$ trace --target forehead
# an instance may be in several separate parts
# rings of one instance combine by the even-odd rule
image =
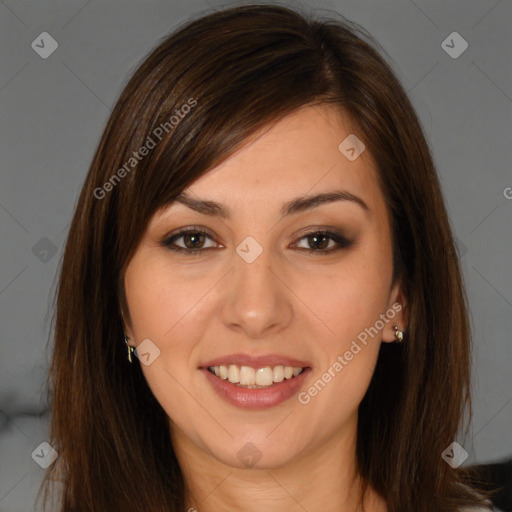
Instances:
[[[290,114],[276,123],[265,128],[249,139],[244,146],[229,158],[199,178],[183,191],[189,196],[221,203],[237,214],[245,212],[254,216],[254,208],[261,212],[277,212],[289,199],[305,195],[310,195],[337,190],[344,190],[363,199],[372,211],[381,211],[385,204],[378,186],[376,162],[366,149],[354,160],[350,160],[343,151],[339,147],[348,136],[351,142],[354,136],[362,138],[359,128],[348,115],[337,107],[326,105],[306,106]],[[186,208],[183,204],[174,203],[155,216]]]

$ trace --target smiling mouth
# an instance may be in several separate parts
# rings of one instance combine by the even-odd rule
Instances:
[[[236,386],[250,389],[263,388],[267,388],[284,381],[293,379],[303,372],[306,368],[279,365],[254,368],[249,366],[227,365],[221,365],[219,366],[209,366],[207,370],[222,380],[227,380]]]

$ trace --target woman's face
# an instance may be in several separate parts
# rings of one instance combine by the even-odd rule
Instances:
[[[169,424],[177,452],[181,446],[234,467],[270,468],[305,459],[331,446],[354,446],[358,407],[368,387],[375,366],[381,341],[394,341],[393,323],[404,329],[403,312],[396,303],[405,304],[398,287],[392,287],[392,253],[390,219],[377,180],[377,168],[369,151],[354,143],[353,135],[360,133],[347,117],[331,106],[308,106],[284,118],[184,191],[192,201],[217,202],[228,215],[223,216],[210,204],[197,211],[180,201],[155,213],[125,274],[125,288],[131,324],[125,328],[134,346],[144,343],[139,349],[141,368],[154,395],[170,418]],[[303,202],[286,213],[286,206],[298,199],[342,192],[348,196],[341,200]],[[262,388],[242,387],[233,382],[239,377],[244,383],[259,382]],[[306,369],[292,378],[287,367]],[[187,227],[196,231],[169,239]],[[171,250],[184,247],[197,254]],[[217,365],[219,377],[207,369]]]

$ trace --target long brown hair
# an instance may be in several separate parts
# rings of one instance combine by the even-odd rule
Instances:
[[[340,17],[324,19],[279,6],[255,5],[225,9],[186,23],[157,46],[139,67],[122,92],[103,133],[78,200],[65,247],[56,297],[54,346],[48,386],[51,412],[50,443],[59,454],[43,480],[45,505],[53,484],[61,483],[59,511],[185,511],[185,483],[172,446],[166,414],[149,389],[139,365],[127,362],[121,310],[129,321],[123,286],[123,274],[154,212],[171,203],[182,190],[235,152],[249,136],[306,104],[325,103],[344,108],[356,123],[364,143],[378,164],[379,182],[392,218],[394,281],[400,279],[408,305],[408,325],[404,344],[382,344],[374,376],[359,409],[357,463],[362,479],[385,499],[389,512],[447,512],[480,502],[440,454],[454,441],[470,416],[470,331],[465,290],[441,189],[423,130],[406,93],[379,51],[378,45],[361,27]]]

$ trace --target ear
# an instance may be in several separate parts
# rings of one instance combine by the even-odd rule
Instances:
[[[134,343],[134,337],[132,328],[131,323],[131,318],[128,305],[126,299],[126,294],[124,284],[124,277],[122,278],[120,288],[118,292],[118,304],[121,317],[123,330],[128,340],[127,342],[129,346],[136,348],[136,346]]]
[[[385,315],[388,319],[382,332],[382,342],[396,342],[396,337],[394,327],[395,324],[401,332],[407,329],[408,321],[408,304],[405,296],[403,292],[400,280],[397,280],[391,291],[387,308]]]
[[[136,348],[136,346],[134,343],[134,338],[132,329],[130,324],[131,323],[126,321],[126,318],[123,312],[123,308],[121,306],[120,310],[123,326],[123,328],[124,332],[128,339],[128,345],[133,347]]]

